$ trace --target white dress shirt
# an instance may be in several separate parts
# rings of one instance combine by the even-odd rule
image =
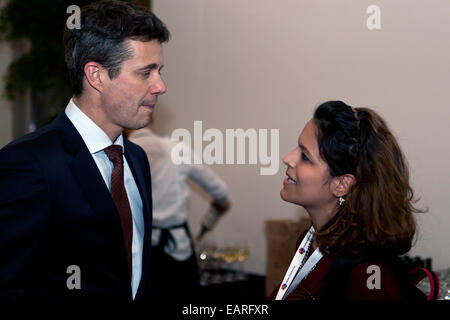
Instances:
[[[143,148],[149,158],[152,180],[153,212],[153,226],[161,228],[167,228],[185,223],[187,220],[187,209],[186,204],[190,193],[190,189],[186,179],[189,178],[193,181],[198,184],[220,204],[226,204],[228,197],[228,193],[226,183],[221,179],[207,166],[195,164],[183,164],[177,165],[172,162],[171,157],[171,152],[173,147],[178,144],[167,137],[162,137],[155,134],[148,128],[142,128],[131,133],[129,139]],[[189,237],[184,228],[176,228],[169,231],[176,242],[176,247],[170,242],[165,246],[164,251],[178,261],[184,261],[192,255],[191,243]],[[153,229],[152,234],[152,245],[156,246],[159,242],[161,234],[161,230]],[[190,146],[184,145],[183,154],[190,154],[191,150]]]
[[[104,151],[105,148],[113,144],[121,146],[123,152],[125,152],[122,133],[113,143],[106,133],[93,121],[76,106],[71,98],[65,110],[66,115],[78,131],[92,156],[109,190],[111,185],[111,176],[114,165],[109,159]],[[132,249],[132,275],[131,284],[133,299],[134,299],[141,279],[142,271],[143,240],[144,234],[143,206],[141,197],[137,185],[124,155],[124,182],[126,191],[129,201],[132,214],[133,226]]]

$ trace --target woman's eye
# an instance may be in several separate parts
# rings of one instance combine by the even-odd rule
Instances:
[[[308,161],[309,162],[310,161],[309,158],[305,155],[306,154],[302,152],[302,158],[304,161]]]

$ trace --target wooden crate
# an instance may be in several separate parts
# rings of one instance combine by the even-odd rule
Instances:
[[[288,267],[294,255],[296,248],[296,241],[299,235],[308,229],[311,225],[311,220],[308,218],[303,218],[299,221],[287,220],[269,220],[265,221],[265,225],[267,244],[266,282],[265,295],[269,296],[275,288],[282,280]]]

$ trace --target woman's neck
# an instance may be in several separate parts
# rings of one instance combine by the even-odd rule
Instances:
[[[322,229],[322,227],[332,219],[336,213],[336,203],[331,203],[329,204],[324,206],[313,208],[306,208],[306,209],[308,213],[311,218],[314,229],[316,232]]]

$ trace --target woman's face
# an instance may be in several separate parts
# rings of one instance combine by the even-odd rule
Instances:
[[[306,208],[316,208],[337,202],[331,190],[329,181],[331,181],[328,169],[328,165],[320,157],[317,141],[316,126],[313,120],[310,120],[304,128],[298,140],[298,145],[282,159],[287,166],[286,177],[283,182],[283,187],[280,193],[281,198],[286,201],[300,205]]]

